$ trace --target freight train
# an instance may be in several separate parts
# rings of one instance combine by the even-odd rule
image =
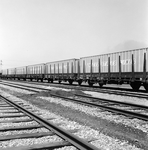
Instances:
[[[133,89],[133,90],[138,91],[140,87],[140,86],[144,86],[145,89],[148,93],[148,48],[143,48],[141,49],[137,49],[119,52],[100,55],[85,57],[83,57],[79,59],[71,59],[59,61],[43,63],[41,64],[31,65],[22,67],[7,69],[2,70],[2,73],[1,78],[10,79],[16,79],[20,80],[21,79],[25,80],[27,79],[41,81],[46,80],[51,83],[57,80],[60,84],[63,81],[68,81],[70,85],[74,82],[78,82],[79,86],[83,82],[87,82],[91,87],[94,84],[98,83],[101,87],[106,84],[130,84]]]

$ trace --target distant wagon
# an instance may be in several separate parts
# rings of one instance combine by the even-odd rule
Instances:
[[[49,62],[45,64],[45,79],[49,81],[47,82],[59,81],[60,84],[62,80],[63,81],[67,81],[71,84],[75,81],[77,80],[78,64],[78,59],[67,59],[69,60],[64,60],[52,62]]]
[[[16,70],[15,73],[15,78],[19,80],[21,79],[26,80],[27,74],[27,67],[25,66],[23,67],[19,67],[14,70]]]
[[[2,72],[1,78],[7,79],[8,73],[8,69],[3,69]]]
[[[15,79],[16,69],[17,68],[9,68],[11,69],[7,69],[7,78],[14,79]]]
[[[31,65],[27,66],[27,72],[26,79],[30,79],[32,81],[34,79],[38,81],[39,81],[39,80],[43,82],[44,77],[45,73],[45,65],[46,64],[43,63],[39,64]]]

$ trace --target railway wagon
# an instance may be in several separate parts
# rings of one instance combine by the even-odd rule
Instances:
[[[7,78],[10,79],[15,79],[16,69],[15,68],[11,68],[7,70]]]
[[[17,67],[16,70],[15,75],[15,79],[21,80],[20,79],[26,80],[27,72],[27,67],[25,66],[23,67]]]
[[[32,81],[34,79],[38,81],[41,80],[43,82],[45,71],[45,64],[43,63],[40,64],[30,65],[26,67],[27,73],[26,79],[30,79]]]
[[[1,78],[6,79],[7,79],[8,71],[8,69],[3,69],[2,72]]]
[[[144,86],[147,91],[148,91],[148,48],[144,48],[142,49],[138,49],[113,53],[101,55],[86,57],[80,58],[80,78],[81,78],[91,86],[95,83],[97,83],[101,86],[108,83],[109,84],[121,84],[126,83],[130,84],[133,89],[137,91],[140,87],[142,85]]]
[[[77,80],[78,70],[78,59],[70,59],[66,60],[52,62],[49,62],[45,64],[45,79],[52,83],[54,81],[58,81],[60,84],[62,80],[63,81],[67,81],[71,84],[72,84],[74,80],[75,81]]]

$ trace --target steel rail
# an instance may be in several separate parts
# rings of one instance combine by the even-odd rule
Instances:
[[[28,85],[16,84],[16,83],[8,83],[8,82],[3,82],[2,84],[8,84],[8,85],[10,84],[10,85],[18,85],[18,86],[24,86],[24,87],[28,87],[28,88],[35,88],[35,89],[39,89],[39,90],[46,90],[47,89],[39,88],[40,87],[28,86]],[[0,83],[1,84],[1,83]]]
[[[125,110],[112,107],[108,106],[104,106],[99,104],[97,104],[90,102],[85,102],[80,100],[76,100],[62,96],[56,95],[57,94],[52,94],[50,93],[51,96],[54,96],[66,99],[77,102],[78,103],[79,103],[91,106],[99,107],[109,111],[124,115],[132,117],[136,117],[136,118],[148,121],[148,115],[146,115],[130,111]],[[136,104],[123,102],[116,101],[107,99],[99,98],[88,96],[83,95],[79,94],[74,94],[77,96],[85,97],[88,98],[95,99],[107,102],[109,102],[117,104],[121,104],[129,106],[135,106],[133,107],[148,109],[148,107],[146,106]],[[48,91],[50,91],[52,90],[41,88],[40,89]],[[21,86],[26,86],[24,85],[18,85]],[[36,87],[32,87],[33,88],[37,88]],[[31,87],[29,86],[30,89]]]
[[[140,98],[148,98],[148,95],[144,95],[139,93],[128,93],[121,91],[112,91],[99,89],[99,91],[97,88],[96,92],[104,93],[111,94],[120,95],[124,96],[128,96]]]
[[[48,121],[41,117],[33,113],[28,110],[25,110],[27,109],[21,107],[15,103],[4,97],[0,95],[1,98],[8,103],[14,107],[36,121],[40,124],[42,125],[49,130],[53,131],[55,133],[62,138],[69,142],[74,146],[81,150],[101,150],[96,147],[90,144],[84,140],[76,136],[65,130],[60,127],[57,126],[49,121]]]
[[[118,91],[120,90],[117,91],[116,89],[116,91],[111,89],[105,88],[99,88],[95,89],[97,88],[95,87],[92,88],[97,90],[94,91],[97,92],[105,93],[119,95],[128,96],[142,98],[148,98],[148,94],[144,94],[147,92],[143,93],[135,93],[134,91],[130,92],[132,91],[128,91],[131,93],[126,93],[127,90],[123,91],[123,90]],[[80,87],[77,88],[81,88],[79,89],[84,90],[83,88],[89,87],[84,85]],[[43,84],[44,83],[40,83],[36,82],[40,85],[43,85]],[[76,85],[68,85],[71,86],[78,86]],[[35,82],[31,82],[31,83],[36,84]],[[11,81],[14,82],[19,82],[17,81]],[[90,88],[89,91],[92,91]],[[3,82],[7,82],[9,81],[5,81]],[[68,84],[64,84],[62,85],[66,85]],[[15,83],[14,83],[14,84],[18,85]],[[46,85],[44,85],[44,86],[48,86]],[[23,82],[25,81],[20,81]],[[65,88],[67,88],[66,86]],[[38,89],[40,89],[39,87]]]
[[[99,101],[110,102],[120,104],[131,106],[137,107],[140,108],[148,109],[148,106],[141,105],[137,104],[124,102],[120,101],[111,100],[109,99],[99,98],[91,96],[84,95],[80,94],[74,94],[77,96],[89,98],[99,100]]]
[[[95,99],[101,101],[99,100],[103,101],[107,102],[105,101],[110,102],[120,104],[131,106],[132,106],[140,108],[148,109],[148,106],[141,105],[137,104],[124,102],[112,100],[101,98],[90,96],[79,94],[75,94],[75,96],[79,96],[88,98]],[[24,86],[25,87],[38,89],[42,90],[51,91],[50,89],[46,89],[37,87],[29,86],[17,84],[14,85]],[[20,87],[14,86],[18,88]],[[27,88],[23,88],[26,89],[27,91]]]
[[[119,110],[120,110],[120,114],[122,111],[122,114],[127,115],[129,115],[133,117],[133,116],[139,118],[139,119],[148,120],[147,118],[148,116],[146,115],[141,114],[133,112],[119,109],[111,107],[107,106],[99,105],[100,104],[95,104],[93,104],[98,106],[96,107],[100,107],[105,108],[110,111],[112,111],[118,113],[119,113]],[[112,100],[100,98],[89,96],[78,94],[76,94],[74,95],[79,96],[88,98],[95,99],[100,101],[109,102],[117,104],[121,104],[129,106],[135,106],[133,107],[148,109],[148,106],[141,105],[132,103],[122,102]],[[34,88],[42,90],[51,91],[50,89],[46,89],[42,88],[34,87],[24,85],[16,84],[16,85],[23,86],[31,88]],[[55,96],[63,98],[67,98],[66,97],[58,96],[59,95],[54,95]],[[92,105],[92,103],[91,103],[88,105]],[[89,103],[90,102],[85,102],[85,103]],[[27,90],[28,89],[24,88],[25,89]],[[68,98],[69,100],[71,99],[69,98]],[[16,87],[18,86],[14,86]],[[19,86],[18,88],[20,88]],[[52,95],[54,94],[50,94]],[[84,103],[83,101],[82,102]]]
[[[103,109],[108,111],[113,112],[124,115],[128,116],[133,117],[147,121],[148,121],[148,115],[141,114],[130,111],[125,110],[112,107],[102,105],[93,103],[92,102],[88,102],[80,100],[76,100],[71,98],[66,98],[68,97],[61,96],[54,94],[50,94],[50,95],[55,97],[62,98],[65,100],[68,100],[78,103],[85,105],[99,107],[99,108],[103,108]]]
[[[32,89],[28,89],[23,87],[19,87],[11,84],[5,83],[0,83],[1,84],[13,87],[18,88],[25,90],[31,91],[34,92],[40,92]],[[20,86],[21,86],[21,85],[20,84]],[[31,87],[30,86],[30,88],[31,88]]]
[[[142,98],[148,98],[148,94],[142,93],[134,93],[136,92],[126,93],[126,92],[121,90],[119,91],[120,90],[116,91],[111,89],[109,92],[109,89],[104,89],[98,88],[94,91],[97,92],[111,94],[119,95],[128,96]],[[81,87],[83,86],[77,88],[82,88],[83,91],[84,89],[83,90],[84,86],[83,87]],[[20,85],[20,84],[13,83],[13,84]],[[33,84],[36,84],[34,81]],[[74,85],[69,85],[72,86],[76,86]],[[4,81],[5,83],[8,81]],[[14,81],[12,82],[16,82],[18,81]],[[68,84],[64,84],[62,85],[66,85]],[[42,88],[38,88],[36,89],[40,89]],[[89,89],[89,91],[93,91],[91,90]],[[25,86],[28,87],[30,86]],[[94,89],[96,88],[95,86]]]

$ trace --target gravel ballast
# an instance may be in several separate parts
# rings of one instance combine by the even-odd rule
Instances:
[[[12,100],[18,102],[22,102],[27,105],[28,105],[28,103],[33,110],[38,110],[38,112],[42,114],[41,116],[49,119],[50,118],[56,118],[51,120],[51,121],[56,123],[60,123],[60,126],[67,130],[70,129],[79,129],[77,130],[79,131],[74,134],[82,138],[85,138],[89,140],[93,139],[94,141],[90,142],[99,148],[101,148],[105,150],[140,150],[144,149],[140,147],[128,142],[129,141],[119,139],[115,137],[106,135],[100,132],[102,131],[94,129],[93,128],[84,124],[83,125],[68,118],[61,116],[63,112],[61,110],[61,114],[57,113],[49,112],[49,110],[41,109],[33,105],[29,102],[16,97],[15,95],[15,91],[13,94],[13,89],[12,87],[10,92],[8,90],[6,94],[3,90],[0,90],[0,93]],[[64,101],[60,99],[49,97],[37,96],[37,99],[41,101],[46,105],[50,104],[51,105],[57,105],[57,110],[60,104],[60,107],[69,108],[78,112],[84,113],[89,116],[94,116],[98,118],[101,118],[101,114],[103,119],[105,118],[106,120],[111,121],[118,123],[124,124],[125,126],[132,126],[128,124],[126,125],[126,122],[123,122],[128,118],[123,116],[118,115],[114,115],[111,113],[107,112],[103,112],[97,108],[90,107],[82,105],[78,105],[74,103],[70,104],[70,102]],[[12,143],[16,140],[13,140],[13,142],[11,141],[9,145],[9,143],[5,144],[3,144],[4,148],[7,144],[10,146],[18,146],[18,144],[16,143]],[[145,126],[145,131],[143,126],[142,129],[138,128],[138,129],[143,131],[143,132],[147,133],[147,126]],[[119,122],[113,121],[122,118],[120,117],[124,117]],[[64,150],[69,148],[70,149],[71,148],[66,146]],[[36,143],[35,141],[33,142],[28,142],[29,144],[32,143]],[[137,129],[137,125],[136,128],[133,124],[133,128]],[[137,124],[140,122],[137,118]],[[25,92],[24,94],[29,94]],[[68,102],[68,106],[66,105]],[[12,94],[7,94],[9,93],[11,93]],[[21,97],[20,94],[19,97]],[[28,97],[29,96],[25,97],[28,98]],[[67,109],[64,110],[67,111]],[[129,123],[132,124],[132,123],[133,122]],[[21,142],[24,143],[24,141]],[[32,99],[34,98],[33,96]]]
[[[148,133],[148,125],[146,121],[144,121],[137,119],[130,119],[126,117],[125,116],[112,114],[111,112],[103,112],[98,108],[97,108],[86,106],[79,104],[71,102],[66,101],[58,98],[46,97],[39,97],[46,100],[52,103],[60,104],[61,105],[65,107],[69,107],[76,110],[86,113],[86,114],[98,117],[109,120],[109,121],[113,121],[117,123],[121,123],[127,126],[129,126],[142,130],[144,132]]]

